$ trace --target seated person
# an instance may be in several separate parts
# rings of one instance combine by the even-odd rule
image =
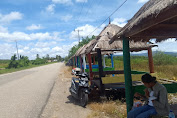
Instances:
[[[146,101],[145,105],[140,107],[137,107],[133,109],[128,113],[127,118],[148,118],[153,115],[159,115],[161,116],[168,115],[170,110],[168,102],[167,93],[167,91],[165,87],[156,81],[156,77],[153,77],[149,74],[144,74],[141,79],[144,84],[145,87],[148,87],[143,91],[145,92],[145,96],[140,94],[141,93],[135,93],[134,97],[140,97],[145,99]]]

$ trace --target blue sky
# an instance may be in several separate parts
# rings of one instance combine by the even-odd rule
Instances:
[[[69,49],[73,46],[78,43],[78,36],[74,29],[78,30],[84,30],[80,32],[81,37],[85,37],[89,35],[96,27],[101,26],[95,31],[90,35],[98,35],[101,31],[108,23],[110,21],[106,21],[106,22],[100,26],[100,25],[118,6],[124,2],[124,0],[62,0],[1,0],[0,7],[0,59],[9,59],[16,51],[16,47],[15,41],[17,41],[19,49],[19,54],[27,56],[31,59],[35,59],[37,53],[41,57],[46,56],[47,53],[51,57],[55,57],[56,55],[60,55],[63,57],[67,56]],[[128,0],[111,18],[111,23],[116,24],[120,26],[124,26],[127,22],[140,8],[148,0]],[[173,38],[167,41],[160,43],[158,48],[154,48],[154,50],[158,50],[167,51],[177,52],[176,43]]]

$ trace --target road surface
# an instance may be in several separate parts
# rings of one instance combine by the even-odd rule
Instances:
[[[51,64],[43,66],[25,70],[11,73],[10,74],[6,74],[0,75],[0,118],[36,118],[40,117],[40,116],[43,111],[48,100],[56,79],[57,79],[59,75],[60,67],[63,63],[54,63],[56,64]]]

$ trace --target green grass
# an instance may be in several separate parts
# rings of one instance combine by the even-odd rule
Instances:
[[[18,71],[32,68],[41,66],[55,63],[57,62],[52,62],[50,63],[43,64],[37,65],[32,65],[25,67],[18,68],[4,69],[0,70],[0,74],[2,74],[14,72]]]
[[[158,54],[153,57],[154,63],[154,69],[155,73],[153,75],[157,77],[158,78],[174,79],[177,79],[177,58],[174,57],[169,55],[161,54],[162,53]],[[149,68],[148,57],[140,56],[131,56],[131,69],[133,70],[149,72]],[[121,56],[117,56],[119,57],[114,57],[114,64],[115,70],[122,70],[124,69],[123,64],[123,57]],[[110,58],[106,58],[106,66],[111,66],[111,60]],[[132,78],[136,78],[135,75],[132,75]],[[122,76],[119,78],[123,78]],[[139,75],[138,78],[140,78]],[[121,75],[116,75],[119,76]]]

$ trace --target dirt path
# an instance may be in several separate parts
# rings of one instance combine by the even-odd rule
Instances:
[[[78,101],[77,101],[70,96],[69,89],[71,80],[71,76],[66,69],[65,65],[64,64],[61,66],[62,68],[58,77],[55,82],[55,84],[51,93],[50,97],[46,106],[40,118],[86,118],[87,116],[90,112],[89,108],[84,108],[78,105]]]

